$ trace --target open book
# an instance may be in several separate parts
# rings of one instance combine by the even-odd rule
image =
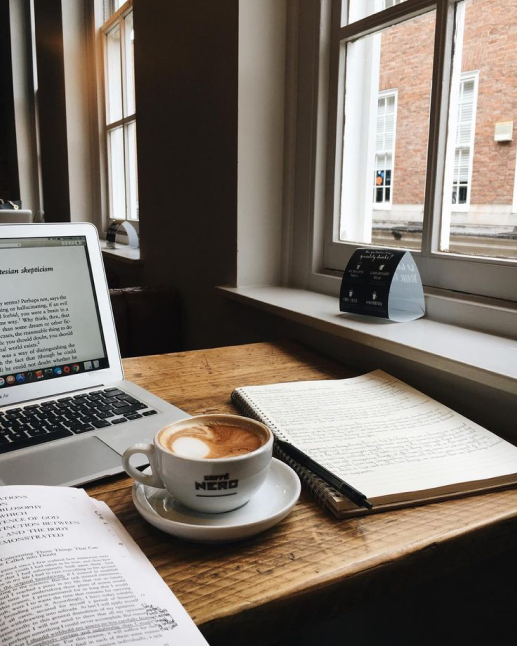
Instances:
[[[434,501],[508,486],[517,483],[517,448],[482,427],[382,371],[378,370],[352,379],[298,382],[237,388],[232,394],[232,400],[243,413],[267,424],[277,437],[294,445],[319,464],[364,494],[373,506],[372,512],[362,509],[341,495],[308,469],[299,465],[291,458],[279,452],[279,456],[295,468],[302,481],[315,496],[338,517],[357,515]]]
[[[64,644],[90,646],[123,644],[127,646],[207,646],[207,643],[183,607],[105,503],[90,498],[84,490],[61,487],[29,486],[2,486],[0,490],[0,643],[4,646],[27,644],[34,646],[56,646]]]

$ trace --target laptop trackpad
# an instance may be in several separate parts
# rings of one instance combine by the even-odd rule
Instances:
[[[70,485],[95,479],[121,470],[121,456],[96,437],[80,439],[57,447],[55,443],[51,446],[39,448],[28,454],[13,457],[1,465],[1,471],[0,484],[9,485],[21,484],[44,485]]]

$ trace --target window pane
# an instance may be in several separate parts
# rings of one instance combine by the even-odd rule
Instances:
[[[349,7],[349,18],[348,22],[350,23],[371,15],[383,10],[406,1],[404,0],[350,0]]]
[[[504,11],[494,11],[491,2],[467,0],[458,4],[456,15],[457,44],[453,64],[446,167],[445,171],[440,250],[463,254],[517,259],[517,228],[516,145],[514,139],[514,120],[517,116],[517,95],[515,91],[515,80],[517,76],[517,41],[514,35],[514,28],[517,23],[517,2],[505,3]]]
[[[345,108],[340,211],[340,240],[345,241],[420,249],[421,245],[427,149],[435,22],[435,12],[433,11],[348,44],[346,54],[346,83],[344,104]]]
[[[106,74],[107,78],[106,91],[106,106],[107,124],[112,123],[122,118],[122,79],[121,62],[120,39],[120,28],[117,23],[116,27],[106,34]]]
[[[124,150],[124,141],[123,128],[119,127],[108,132],[109,168],[110,196],[110,217],[114,219],[126,219],[125,183]]]
[[[133,220],[138,219],[138,191],[137,168],[136,130],[136,123],[132,122],[126,126],[126,137],[127,167],[128,211],[127,218]]]
[[[135,92],[134,69],[134,39],[133,16],[132,12],[125,17],[125,27],[124,31],[125,35],[125,79],[126,101],[126,112],[125,116],[129,116],[135,113]]]
[[[112,15],[123,5],[126,0],[104,0],[103,4],[104,18],[106,21]]]

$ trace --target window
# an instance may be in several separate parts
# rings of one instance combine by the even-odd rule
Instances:
[[[134,67],[134,38],[132,0],[120,6],[102,27],[104,60],[105,126],[104,130],[107,155],[107,177],[109,208],[109,218],[116,219],[138,220],[138,188],[136,138],[136,117]],[[115,1],[113,8],[121,4]]]
[[[377,117],[376,142],[374,175],[373,196],[374,206],[385,205],[389,206],[391,203],[391,193],[393,181],[393,173],[395,142],[396,102],[396,92],[386,92],[379,96],[378,100]]]
[[[319,98],[315,150],[312,254],[307,285],[321,285],[323,275],[342,270],[357,246],[374,245],[412,249],[426,286],[517,301],[517,218],[515,213],[516,143],[509,135],[503,142],[494,138],[494,129],[500,121],[507,128],[517,111],[517,96],[512,88],[517,58],[517,42],[510,36],[517,23],[517,2],[481,0],[407,0],[397,3],[365,3],[359,0],[322,2],[320,32],[324,34],[318,45],[319,74],[311,86]],[[326,191],[318,189],[318,182],[326,182]]]
[[[104,0],[104,5],[103,9],[104,13],[104,20],[107,20],[123,6],[126,0]]]
[[[336,204],[336,217],[339,221],[339,242],[375,243],[380,245],[406,247],[417,250],[421,248],[430,108],[430,89],[432,81],[432,62],[436,12],[432,11],[340,45],[343,61],[338,83],[338,91],[344,97],[343,134],[336,162],[337,176],[335,180],[341,184],[340,204]],[[416,59],[412,65],[406,64],[414,55],[415,40],[420,36],[423,41]],[[371,190],[371,177],[374,181],[374,198],[362,199]],[[398,150],[403,152],[395,157],[395,127]],[[354,173],[349,172],[353,165]]]
[[[394,6],[405,2],[407,0],[349,0],[350,21],[353,21],[359,18],[368,16],[383,10],[391,8]]]
[[[452,186],[452,204],[456,205],[456,209],[463,205],[467,205],[470,200],[470,189],[472,170],[475,118],[476,111],[477,89],[476,76],[463,74],[459,90],[456,129],[456,139],[454,163]]]

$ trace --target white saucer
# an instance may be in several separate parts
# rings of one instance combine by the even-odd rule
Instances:
[[[290,467],[277,459],[273,458],[266,481],[249,502],[239,509],[229,512],[214,514],[196,512],[188,509],[175,500],[168,492],[135,482],[132,490],[133,500],[137,510],[148,522],[163,531],[182,539],[203,542],[222,542],[239,540],[259,533],[275,525],[287,516],[299,498],[301,486],[298,476]]]

